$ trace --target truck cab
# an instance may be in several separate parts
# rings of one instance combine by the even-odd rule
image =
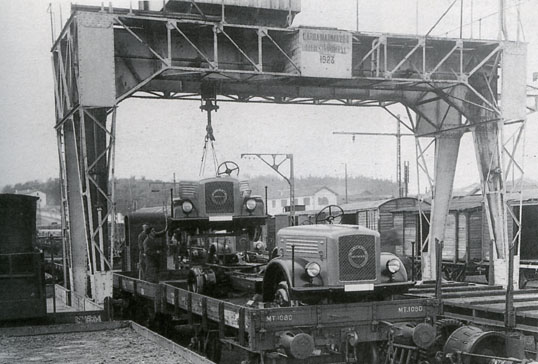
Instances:
[[[408,281],[407,273],[402,261],[394,254],[380,251],[380,237],[378,232],[356,225],[332,224],[319,224],[289,227],[281,229],[277,235],[277,245],[274,253],[275,257],[269,263],[266,268],[263,285],[263,298],[267,303],[272,301],[281,306],[291,306],[294,301],[303,303],[338,302],[346,302],[351,300],[382,299],[407,289],[414,283]]]
[[[252,196],[247,182],[228,176],[223,175],[192,182],[188,181],[180,182],[179,196],[173,199],[173,215],[171,219],[172,227],[188,231],[214,229],[236,230],[243,228],[254,228],[265,224],[266,217],[263,200],[260,196]]]

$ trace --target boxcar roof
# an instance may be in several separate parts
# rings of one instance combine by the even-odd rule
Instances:
[[[373,235],[377,235],[377,232],[358,225],[338,224],[319,224],[317,225],[301,225],[283,228],[278,231],[278,236],[311,236],[315,235],[330,236],[348,234],[366,233]]]
[[[482,195],[471,195],[469,196],[457,196],[453,197],[450,203],[449,211],[465,211],[478,209],[482,208],[482,203],[483,199]],[[538,204],[538,190],[525,190],[523,193],[523,204],[528,205]],[[509,193],[505,195],[507,200],[511,204],[517,204],[519,201],[519,195],[515,193]],[[405,212],[418,212],[418,207],[403,207],[405,208],[395,209],[391,211],[392,213]],[[428,204],[422,204],[422,210],[427,211],[431,211],[431,206]]]
[[[403,197],[399,198],[392,198],[376,200],[360,201],[340,205],[344,211],[348,213],[351,212],[355,212],[367,210],[376,210],[380,208],[385,204],[395,201],[400,200],[413,200],[418,201],[413,197]]]

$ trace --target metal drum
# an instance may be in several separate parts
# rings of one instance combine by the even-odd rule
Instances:
[[[24,195],[10,194],[0,194],[0,254],[25,253],[32,252],[35,245],[36,233],[36,205],[37,197]]]
[[[33,251],[36,237],[36,202],[38,198],[33,196],[10,194],[0,194],[0,321],[34,318],[46,316],[46,304],[45,285],[43,265],[43,253]]]
[[[467,364],[476,364],[489,363],[490,358],[485,357],[506,357],[506,336],[501,332],[489,331],[485,332],[479,328],[471,326],[464,326],[455,330],[450,336],[445,344],[444,349],[444,354],[458,353],[462,353],[462,363]],[[475,354],[473,355],[464,355],[466,354]]]

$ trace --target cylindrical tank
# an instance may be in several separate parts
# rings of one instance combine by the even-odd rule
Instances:
[[[36,202],[38,198],[33,196],[13,194],[0,194],[0,254],[25,253],[32,252],[35,245],[36,233]]]
[[[305,359],[311,356],[315,348],[315,345],[313,337],[305,333],[295,333],[287,331],[280,334],[280,343],[288,355],[294,358],[299,359]]]
[[[401,323],[393,325],[393,333],[395,342],[406,345],[415,345],[422,349],[426,349],[430,347],[435,343],[436,335],[436,330],[432,325],[425,323],[419,323],[417,326],[413,323]]]
[[[455,330],[450,336],[444,346],[444,353],[447,354],[459,352],[464,353],[476,354],[502,358],[506,357],[506,336],[501,332],[489,331],[485,332],[479,328],[471,326],[464,326]],[[488,362],[481,358],[463,355],[463,364],[476,364]]]

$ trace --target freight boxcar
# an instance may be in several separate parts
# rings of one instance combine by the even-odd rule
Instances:
[[[464,280],[467,275],[483,274],[488,279],[489,269],[490,235],[481,194],[470,196],[456,196],[451,201],[446,226],[445,237],[443,245],[443,270],[446,278],[450,280]],[[518,251],[520,258],[520,287],[524,287],[529,279],[537,279],[538,261],[538,193],[534,191],[525,191],[522,210],[522,220],[521,243]],[[399,233],[398,237],[402,243],[402,250],[405,255],[412,251],[410,242],[419,241],[419,231],[403,229]],[[418,221],[419,212],[416,207],[396,209],[392,211],[394,221]],[[518,216],[519,202],[516,195],[507,195],[507,201],[512,206],[515,216]],[[512,240],[517,231],[513,219],[508,219],[508,238]],[[426,218],[423,218],[423,236],[425,237],[429,228]],[[426,216],[430,215],[431,207],[425,206],[422,210]],[[418,254],[421,249],[417,249]]]

